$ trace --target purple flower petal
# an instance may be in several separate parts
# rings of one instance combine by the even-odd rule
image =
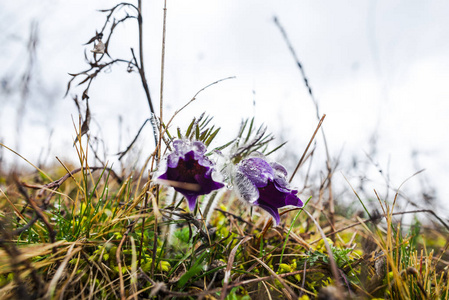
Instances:
[[[277,225],[280,223],[280,216],[278,210],[273,208],[270,206],[262,204],[260,204],[259,207],[260,207],[266,211],[274,218],[276,226]]]
[[[287,171],[282,165],[275,163],[270,164],[260,157],[242,160],[238,166],[235,178],[235,184],[239,197],[246,201],[259,206],[270,214],[274,219],[277,226],[280,220],[278,209],[290,205],[298,207],[302,207],[303,203],[296,195],[298,191],[290,188],[287,179]],[[253,192],[257,189],[257,193]]]
[[[193,212],[195,208],[196,205],[196,201],[198,197],[198,195],[188,194],[187,193],[183,193],[188,202],[189,210]],[[182,193],[179,189],[175,188],[177,191]]]
[[[175,182],[199,185],[197,189],[190,189],[178,187],[174,187],[174,189],[184,195],[188,201],[190,210],[194,210],[198,196],[207,194],[214,190],[222,188],[225,184],[217,182],[212,179],[212,173],[214,165],[204,154],[206,152],[206,148],[203,143],[196,141],[192,143],[182,140],[174,140],[173,145],[174,150],[167,158],[167,168],[166,172],[158,177],[159,179],[163,179]]]
[[[197,141],[195,141],[192,143],[192,147],[195,152],[200,154],[204,154],[207,150],[206,146],[201,142]]]
[[[237,196],[243,200],[252,204],[259,199],[259,190],[244,173],[240,171],[237,171],[235,175],[235,190],[237,194]]]
[[[275,176],[279,177],[283,177],[285,178],[288,174],[287,169],[286,171],[285,167],[278,163],[274,162],[273,161],[270,165],[274,171]]]
[[[262,187],[266,186],[269,179],[273,179],[274,174],[271,166],[264,159],[257,157],[253,157],[255,158],[250,158],[243,161],[239,164],[238,169],[247,176],[250,181],[257,187]]]
[[[257,200],[257,204],[261,204],[272,207],[277,209],[289,205],[293,205],[289,203],[296,202],[291,200],[291,196],[299,200],[295,195],[294,190],[290,190],[280,187],[273,181],[269,181],[266,187],[260,188],[259,189],[260,198]],[[287,199],[288,198],[289,202],[287,205]]]

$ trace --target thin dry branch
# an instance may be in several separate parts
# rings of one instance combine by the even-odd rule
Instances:
[[[123,245],[124,241],[125,241],[129,234],[133,229],[134,228],[134,224],[136,224],[136,221],[134,221],[129,225],[128,225],[127,229],[123,235],[116,252],[116,258],[118,269],[119,278],[120,284],[120,297],[122,300],[126,299],[124,283],[122,270],[121,255],[121,249]]]
[[[22,185],[28,188],[37,189],[41,190],[40,193],[42,193],[46,190],[53,190],[53,192],[61,186],[69,177],[73,177],[73,175],[83,170],[86,170],[86,168],[77,168],[77,169],[70,171],[59,179],[44,185],[43,186],[35,185],[28,184],[24,182],[21,182],[21,186]],[[99,170],[108,170],[113,176],[117,181],[120,184],[124,181],[113,171],[113,169],[106,167],[88,167],[92,173],[93,172]]]
[[[155,114],[154,108],[153,106],[149,88],[148,82],[146,78],[145,67],[144,67],[143,34],[143,27],[142,6],[142,1],[138,0],[138,16],[139,38],[139,53],[140,67],[138,68],[140,77],[141,79],[142,85],[144,89],[150,110],[152,114]]]
[[[220,300],[224,300],[227,294],[228,286],[232,267],[234,260],[238,247],[253,238],[252,236],[247,236],[241,240],[232,250],[228,258],[228,261],[227,266],[225,271],[225,275],[223,283],[223,288],[222,288]]]
[[[89,59],[85,51],[85,58],[90,67],[90,68],[81,72],[72,74],[68,74],[72,76],[67,85],[66,95],[67,95],[71,87],[72,82],[79,76],[86,76],[78,85],[87,84],[87,85],[82,94],[82,99],[89,99],[88,92],[94,79],[106,68],[118,63],[122,62],[127,64],[127,71],[132,72],[134,66],[138,71],[148,104],[150,109],[151,115],[155,115],[155,111],[153,106],[148,82],[146,76],[144,62],[143,39],[143,26],[142,5],[142,1],[138,0],[138,7],[130,3],[122,2],[109,9],[101,10],[99,11],[108,13],[101,31],[96,33],[86,44],[90,44],[96,41],[103,45],[102,39],[109,25],[109,32],[105,42],[104,43],[104,50],[100,51],[93,51],[93,61]],[[109,52],[109,44],[113,35],[114,31],[119,24],[123,23],[129,19],[137,19],[139,35],[138,44],[139,42],[139,60],[137,60],[132,47],[131,50],[132,58],[130,59],[112,58]],[[135,15],[126,12],[126,16],[116,19],[115,15],[121,8],[129,7],[135,10]],[[157,131],[153,124],[155,143],[157,146]],[[99,62],[106,56],[112,60],[104,63]],[[103,54],[97,59],[97,53]]]
[[[280,31],[288,48],[294,59],[300,71],[305,85],[307,89],[311,99],[315,106],[316,113],[317,119],[320,119],[320,114],[318,102],[313,94],[312,89],[309,83],[309,80],[306,75],[303,66],[299,60],[295,51],[289,39],[285,30],[280,23],[276,16],[274,18],[274,22]],[[326,137],[323,128],[321,128],[321,132],[323,137],[324,146],[326,154],[326,166],[328,173],[327,184],[328,192],[329,200],[328,198],[329,208],[329,212],[330,224],[333,228],[334,224],[335,213],[334,208],[334,201],[332,189],[332,178],[333,170]]]
[[[267,270],[268,270],[270,274],[276,278],[285,288],[289,293],[293,300],[298,298],[296,294],[291,288],[291,287],[287,285],[283,279],[277,274],[266,264],[263,261],[256,257],[252,255],[253,258]]]
[[[170,121],[166,124],[164,132],[161,134],[164,135],[169,126],[177,114],[178,114],[194,101],[195,101],[198,95],[203,91],[211,86],[226,80],[230,79],[234,79],[237,77],[233,76],[230,76],[232,77],[228,77],[217,80],[207,85],[198,91],[186,104],[179,109],[175,111],[175,112],[169,120]]]
[[[321,118],[312,136],[297,165],[295,169],[290,178],[289,182],[291,182],[293,179],[299,168],[302,164],[303,163],[307,153],[315,137],[323,122],[326,115],[324,114]]]
[[[341,286],[340,277],[337,265],[333,256],[333,253],[328,242],[325,237],[325,235],[321,227],[312,215],[308,211],[304,209],[303,211],[305,211],[315,224],[316,227],[320,233],[322,237],[329,257],[329,261],[333,277],[334,276],[335,281],[338,288]]]

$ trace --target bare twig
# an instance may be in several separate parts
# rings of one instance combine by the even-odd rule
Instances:
[[[307,153],[310,146],[314,139],[326,116],[325,113],[320,120],[315,131],[314,132],[306,148],[295,169],[290,178],[289,182],[291,182],[293,179],[300,166],[301,166]]]
[[[248,225],[251,228],[255,227],[254,226],[254,224],[245,220],[241,217],[237,215],[227,211],[222,210],[218,208],[215,208],[215,211],[217,211],[221,213],[225,216],[231,216],[239,221],[244,223]]]
[[[272,19],[280,31],[297,65],[301,73],[304,83],[313,102],[315,106],[317,118],[320,119],[319,107],[314,95],[308,79],[306,75],[302,64],[299,60],[293,47],[288,37],[286,32],[280,23],[277,17],[276,16]]]
[[[13,236],[18,235],[32,227],[34,224],[39,218],[38,214],[35,214],[33,218],[25,225],[24,226],[13,231],[11,233]]]
[[[247,236],[239,242],[232,250],[228,258],[228,261],[227,266],[225,271],[225,275],[223,283],[223,288],[222,288],[220,300],[224,300],[227,294],[228,285],[230,277],[232,267],[237,250],[239,246],[245,243],[250,240],[253,236]]]
[[[44,208],[41,208],[37,205],[32,197],[29,197],[26,191],[22,185],[20,183],[17,177],[14,178],[17,187],[19,191],[24,197],[29,205],[33,208],[35,212],[37,217],[42,220],[42,221],[45,225],[47,227],[51,243],[55,243],[56,232],[53,229],[53,227],[47,219],[47,218],[43,213],[43,212],[47,207],[47,203],[44,202],[43,207]],[[52,249],[53,253],[56,253],[56,249],[54,246]],[[30,222],[30,223],[34,223],[34,217]]]
[[[153,114],[155,113],[152,101],[148,84],[145,73],[144,61],[143,48],[143,28],[142,7],[142,1],[138,0],[138,16],[139,38],[139,53],[140,67],[138,68],[142,83],[147,98],[148,104],[150,108],[151,113]]]
[[[199,93],[211,86],[216,84],[222,81],[235,78],[235,76],[231,76],[233,77],[229,77],[218,80],[204,87],[195,94],[192,99],[189,100],[184,106],[177,110],[175,112],[171,117],[167,124],[163,127],[163,131],[161,132],[161,136],[164,137],[169,127],[169,126],[177,114],[179,113],[195,100]],[[159,151],[159,147],[160,145],[159,144],[151,155],[152,156],[156,155]],[[162,126],[162,121],[161,124]]]
[[[321,227],[312,215],[305,209],[303,209],[312,220],[314,222],[322,237],[329,257],[329,262],[331,269],[331,271],[334,277],[337,287],[341,287],[340,276],[338,270],[337,265],[333,256],[333,253],[328,242],[325,237],[325,235]]]
[[[145,125],[151,120],[147,118],[140,128],[132,141],[129,145],[125,150],[118,153],[116,154],[119,155],[118,160],[121,160],[132,147],[136,141]]]
[[[276,17],[274,17],[274,22],[279,29],[299,69],[305,85],[308,90],[311,99],[315,106],[316,114],[317,119],[320,119],[320,115],[319,106],[317,101],[313,93],[307,77],[304,70],[303,66],[299,60],[293,47],[284,29]],[[323,128],[321,128],[326,155],[326,166],[328,173],[327,183],[329,200],[328,201],[329,205],[330,221],[330,225],[334,228],[334,202],[332,190],[332,176],[333,172],[331,162],[327,141]]]
[[[157,164],[159,164],[161,153],[162,144],[161,143],[162,139],[163,121],[163,102],[164,84],[165,62],[165,50],[166,30],[167,8],[167,2],[168,1],[164,0],[163,16],[162,39],[161,62],[160,95],[160,120],[159,118],[160,124],[159,131],[158,152],[156,157],[157,159]],[[139,4],[140,2],[142,0],[139,0]]]
[[[43,190],[40,192],[42,193],[46,190],[52,189],[54,191],[53,192],[63,184],[69,177],[73,177],[73,175],[81,171],[86,168],[77,168],[77,169],[70,171],[59,179],[55,181],[49,183],[42,186],[28,184],[24,182],[21,182],[21,186],[22,185],[28,188]],[[123,181],[111,168],[105,167],[89,167],[90,171],[93,172],[99,170],[108,170],[113,176],[117,181],[120,185]]]
[[[141,232],[141,240],[139,252],[138,262],[138,266],[140,269],[141,262],[141,258],[143,250],[143,247],[145,227],[146,217],[143,217],[142,219]],[[141,214],[147,209],[148,205],[148,197],[149,185],[148,183],[145,189],[145,193],[143,207],[140,208],[140,212]]]
[[[154,108],[152,102],[150,91],[145,71],[143,45],[143,28],[142,5],[142,1],[138,0],[138,7],[130,3],[122,2],[109,9],[101,10],[101,12],[106,12],[107,14],[103,27],[100,32],[96,32],[95,36],[90,39],[86,44],[89,44],[94,42],[103,43],[101,40],[108,25],[110,23],[109,33],[104,44],[104,52],[97,60],[97,53],[94,53],[94,57],[93,61],[89,60],[86,53],[85,54],[86,60],[90,67],[89,69],[75,74],[68,74],[72,76],[67,85],[66,95],[67,95],[75,78],[79,76],[87,76],[78,85],[87,83],[87,86],[83,92],[82,97],[83,100],[89,98],[88,93],[91,84],[94,78],[104,69],[111,66],[116,63],[123,62],[128,65],[128,72],[131,72],[133,67],[137,68],[149,107],[152,116],[155,114]],[[137,19],[138,23],[139,39],[139,60],[137,60],[133,49],[131,48],[132,59],[112,59],[108,49],[110,41],[115,29],[120,23],[124,23],[127,19]],[[115,13],[123,7],[130,7],[136,11],[137,16],[128,14],[127,11],[125,16],[115,20]],[[100,62],[106,54],[111,60],[110,62],[100,63]],[[155,143],[157,146],[157,136],[155,136]],[[157,134],[156,128],[154,128],[153,133]]]
[[[294,299],[298,299],[297,295],[296,294],[291,288],[291,287],[287,285],[283,279],[277,274],[266,264],[263,261],[256,257],[252,255],[253,258],[267,270],[268,270],[270,274],[276,278],[285,288],[289,293],[293,300]]]
[[[116,259],[119,273],[120,287],[120,296],[122,300],[126,299],[125,295],[124,284],[121,261],[120,255],[121,253],[121,249],[125,240],[129,234],[133,229],[136,221],[133,221],[128,227],[123,236],[118,247],[117,248],[116,255]]]
[[[234,76],[230,76],[232,77],[228,77],[221,79],[217,80],[207,85],[198,91],[186,104],[179,109],[174,112],[176,113],[174,113],[165,127],[163,134],[165,134],[165,132],[177,114],[178,114],[190,104],[194,101],[195,101],[198,95],[203,91],[211,86],[223,81],[230,79],[235,79],[236,77]]]

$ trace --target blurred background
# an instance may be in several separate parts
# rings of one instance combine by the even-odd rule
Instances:
[[[448,194],[449,156],[448,114],[449,110],[449,1],[380,1],[244,1],[168,0],[167,15],[164,90],[164,121],[185,104],[202,88],[219,79],[236,76],[212,86],[200,93],[195,101],[178,115],[170,129],[175,132],[177,127],[185,128],[193,118],[204,112],[214,118],[212,123],[222,128],[216,145],[235,138],[242,119],[255,117],[256,124],[264,124],[277,137],[275,144],[289,141],[286,146],[273,155],[292,172],[318,124],[317,112],[298,67],[274,18],[283,27],[302,65],[317,102],[320,115],[327,114],[323,126],[333,169],[336,201],[356,201],[349,184],[368,198],[376,199],[373,190],[392,201],[394,193],[403,181],[421,169],[426,169],[404,185],[406,203],[419,209],[438,208],[438,214],[448,217],[449,211],[444,204]],[[77,156],[73,143],[76,135],[74,125],[79,126],[78,111],[73,99],[78,94],[81,105],[82,87],[77,88],[75,83],[64,98],[71,73],[79,73],[89,68],[84,55],[91,59],[93,44],[85,45],[104,25],[107,13],[98,11],[116,5],[114,1],[54,1],[0,1],[0,142],[14,150],[34,164],[45,166],[58,164],[55,158],[76,162]],[[126,148],[151,113],[137,72],[127,72],[127,64],[118,64],[106,69],[94,79],[89,90],[91,119],[90,132],[95,137],[108,164],[118,164],[116,153]],[[145,64],[150,91],[158,115],[160,98],[163,1],[143,1],[143,29]],[[138,49],[137,20],[129,20],[117,26],[108,48],[111,58],[132,59],[130,48]],[[135,157],[145,158],[155,149],[151,126],[146,126],[125,166],[136,166]],[[326,150],[320,133],[316,138],[314,158],[310,166],[317,182],[326,176]],[[29,169],[28,163],[1,146],[0,151],[0,168],[4,171],[12,168]],[[308,162],[295,178],[294,184],[301,188],[309,166]]]

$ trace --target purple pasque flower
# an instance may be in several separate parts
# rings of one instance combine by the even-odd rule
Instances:
[[[212,180],[212,174],[215,164],[205,156],[206,147],[202,142],[177,139],[173,141],[173,146],[174,150],[167,157],[167,165],[166,172],[159,176],[158,179],[162,179],[166,183],[174,187],[174,189],[184,195],[187,200],[191,211],[195,210],[196,202],[198,196],[210,193],[211,191],[222,188],[225,184]]]
[[[269,213],[274,219],[277,226],[280,221],[280,217],[278,209],[289,205],[299,207],[303,207],[303,203],[296,195],[298,191],[290,188],[287,179],[287,171],[283,166],[275,162],[269,163],[263,158],[259,157],[252,157],[243,160],[237,166],[234,181],[235,190],[240,198],[252,204],[260,207]]]

